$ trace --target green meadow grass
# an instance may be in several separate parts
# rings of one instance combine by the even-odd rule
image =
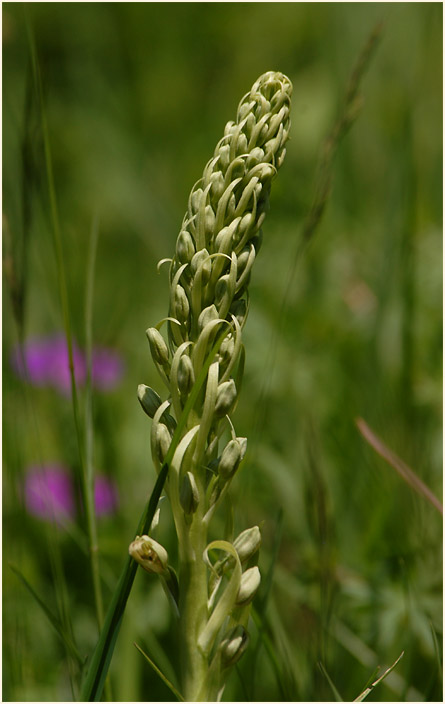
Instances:
[[[442,6],[438,3],[31,3],[26,6],[3,2],[3,461],[3,701],[71,701],[79,698],[99,632],[127,560],[128,548],[155,484],[147,421],[137,402],[137,385],[158,383],[143,331],[167,314],[168,282],[164,268],[157,274],[157,261],[173,252],[191,186],[196,182],[226,121],[232,119],[240,97],[264,70],[284,71],[293,82],[292,126],[286,161],[274,186],[262,244],[250,285],[250,314],[244,333],[246,360],[242,392],[235,416],[237,431],[249,438],[249,453],[231,488],[231,504],[214,519],[212,539],[257,524],[262,526],[261,588],[253,604],[250,647],[226,684],[225,701],[352,701],[368,688],[368,701],[438,701],[442,699],[442,525],[440,513],[368,445],[355,423],[359,416],[439,499],[442,495],[441,359],[442,195]],[[111,661],[105,697],[115,701],[170,701],[179,684],[175,624],[159,581],[137,570]],[[66,331],[85,350],[101,344],[118,350],[127,368],[119,387],[108,394],[88,386],[75,389],[75,400],[17,378],[9,363],[11,350],[20,340]],[[85,498],[86,514],[62,530],[35,518],[24,510],[21,488],[27,466],[55,461],[70,468]],[[115,478],[119,488],[120,510],[109,518],[94,517],[90,482],[93,468]],[[359,84],[359,97],[347,94],[351,74],[372,32],[381,22],[380,37]],[[163,502],[157,535],[174,561],[176,548],[170,513]],[[334,151],[326,141],[346,114],[355,120],[334,139]],[[324,216],[310,229],[320,192]],[[402,658],[381,683],[371,686],[404,652]],[[165,676],[160,678],[134,643]]]

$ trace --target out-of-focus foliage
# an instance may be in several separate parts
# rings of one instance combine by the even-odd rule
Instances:
[[[262,248],[252,276],[250,315],[245,331],[246,365],[244,385],[235,419],[238,431],[249,438],[249,454],[232,490],[234,532],[262,523],[263,541],[260,563],[263,576],[251,646],[225,690],[226,700],[327,700],[334,696],[318,665],[320,661],[346,701],[359,695],[378,665],[389,665],[406,652],[396,669],[369,697],[370,701],[439,700],[441,691],[438,644],[442,641],[442,531],[440,516],[364,443],[353,421],[360,415],[439,497],[441,493],[441,409],[442,5],[431,3],[30,3],[25,9],[35,37],[44,90],[67,277],[71,323],[76,342],[84,348],[86,257],[94,218],[98,216],[100,232],[95,275],[93,345],[114,349],[124,359],[126,372],[116,389],[94,389],[94,459],[96,470],[118,483],[120,501],[117,513],[98,518],[104,601],[108,603],[140,514],[155,480],[149,449],[149,424],[135,397],[138,383],[158,384],[143,331],[167,313],[167,273],[155,271],[158,259],[172,255],[189,194],[242,96],[264,70],[285,72],[294,84],[291,139],[285,164],[273,188]],[[3,330],[4,568],[4,701],[72,700],[79,671],[40,608],[7,565],[15,565],[55,614],[63,615],[83,658],[90,653],[97,636],[81,506],[77,496],[79,523],[55,526],[27,512],[23,494],[28,466],[61,464],[77,475],[79,455],[69,396],[53,388],[25,383],[10,364],[16,342],[58,334],[63,326],[48,201],[40,120],[30,64],[24,6],[3,2],[3,96],[4,322]],[[121,701],[170,700],[171,693],[132,645],[135,640],[174,684],[177,665],[174,621],[159,583],[144,573],[137,576],[111,668],[113,699]],[[303,224],[312,200],[320,149],[337,116],[350,72],[375,23],[383,20],[382,39],[360,89],[364,99],[360,115],[335,155],[332,196],[310,248],[297,258]],[[163,507],[156,535],[174,559],[175,547],[168,509]],[[232,523],[229,512],[220,515],[220,538]]]

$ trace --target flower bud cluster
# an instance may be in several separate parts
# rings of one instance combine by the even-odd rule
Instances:
[[[231,314],[239,316],[240,324],[244,323],[246,308],[239,305],[246,293],[252,267],[261,242],[261,228],[267,211],[271,182],[284,160],[290,125],[289,115],[292,86],[288,78],[279,72],[268,72],[260,77],[239,104],[236,121],[227,123],[222,138],[217,145],[212,159],[207,163],[202,176],[191,192],[187,210],[176,244],[176,250],[171,269],[171,279],[174,290],[171,299],[170,314],[180,325],[171,324],[171,335],[176,344],[191,338],[208,323],[211,308],[211,317],[231,320]],[[199,317],[206,311],[204,320]]]
[[[292,86],[288,78],[279,72],[267,72],[260,77],[239,104],[235,121],[227,123],[223,135],[205,168],[201,179],[192,189],[170,269],[170,302],[168,322],[168,344],[160,330],[161,324],[146,331],[152,358],[163,380],[169,388],[176,418],[183,408],[207,355],[220,331],[227,328],[227,334],[218,353],[218,384],[209,430],[208,448],[211,443],[210,435],[217,436],[217,424],[232,412],[237,400],[236,382],[233,377],[242,354],[241,333],[248,312],[247,289],[253,264],[261,242],[263,222],[267,211],[271,182],[284,159],[290,124],[289,112]],[[218,460],[219,489],[210,496],[219,497],[222,483],[232,478],[245,454],[245,440],[241,446],[238,439],[232,439]],[[152,445],[156,467],[162,463],[170,445],[173,417],[166,411],[155,431]],[[161,402],[155,391],[140,386],[139,399],[145,411],[153,418]],[[212,451],[201,459],[208,464],[217,460],[217,452],[212,444]],[[206,403],[201,395],[201,413]]]

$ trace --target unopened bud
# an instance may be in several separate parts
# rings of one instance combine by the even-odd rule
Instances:
[[[259,147],[255,147],[250,151],[249,156],[246,161],[246,168],[249,169],[263,161],[265,154],[263,149]]]
[[[218,153],[220,158],[219,160],[219,164],[223,173],[225,173],[230,163],[230,145],[226,144],[219,148]],[[227,128],[231,123],[227,123],[225,133]]]
[[[138,399],[145,413],[152,419],[162,402],[160,397],[155,390],[148,386],[144,384],[140,384],[138,387]]]
[[[218,312],[215,305],[213,304],[203,309],[198,318],[198,328],[200,332],[205,328],[208,323],[214,320],[218,319]]]
[[[181,322],[185,322],[188,318],[190,309],[190,305],[187,296],[183,287],[178,284],[175,289],[174,300],[174,316]]]
[[[129,553],[133,558],[139,564],[149,573],[163,574],[167,570],[168,558],[168,554],[164,547],[145,534],[142,536],[137,536],[135,540],[129,545]]]
[[[215,416],[220,418],[229,413],[235,403],[237,394],[236,386],[234,380],[232,379],[222,383],[218,386],[217,395],[215,406]]]
[[[258,551],[261,544],[261,534],[258,526],[253,527],[245,530],[237,536],[233,544],[238,554],[241,563],[245,563]]]
[[[203,197],[203,192],[202,188],[197,188],[196,190],[191,193],[190,202],[191,200],[191,208],[193,213],[196,213],[199,209],[202,197]]]
[[[166,425],[159,423],[156,429],[156,453],[159,460],[162,464],[169,449],[171,441],[171,436]]]
[[[257,566],[250,568],[243,573],[241,577],[241,582],[236,601],[237,606],[244,606],[250,603],[253,599],[257,591],[260,584],[261,578],[260,572]]]
[[[186,514],[188,515],[196,511],[199,501],[199,493],[194,476],[191,472],[187,472],[184,477],[181,485],[180,494],[180,500],[181,506]]]
[[[218,172],[214,172],[210,178],[212,185],[211,189],[211,193],[214,202],[218,202],[222,195],[224,191],[224,177],[221,171],[216,171]]]
[[[222,453],[218,467],[218,474],[224,479],[228,479],[234,474],[240,463],[245,453],[243,453],[243,448],[240,442],[241,438],[237,438],[228,442]]]
[[[176,252],[179,260],[182,264],[190,262],[193,257],[195,253],[195,248],[192,236],[188,231],[182,230],[179,235],[177,239],[176,246]]]
[[[248,144],[247,138],[245,134],[242,131],[238,136],[238,138],[236,144],[236,154],[238,155],[243,154],[247,152]]]
[[[215,292],[214,296],[216,305],[220,305],[223,299],[227,292],[230,279],[229,275],[227,274],[220,277],[216,284],[215,288]]]
[[[249,639],[248,633],[243,626],[239,625],[230,631],[228,635],[223,639],[220,645],[221,661],[222,665],[226,668],[231,666],[238,662],[241,657],[244,653],[248,645]]]
[[[238,255],[237,260],[237,275],[239,276],[244,270],[246,266],[249,259],[249,257],[251,253],[251,247],[249,246],[250,247],[245,247],[242,252]]]
[[[178,373],[177,377],[178,387],[180,392],[183,396],[187,395],[190,391],[194,383],[195,379],[194,371],[192,362],[189,356],[185,354],[181,356],[178,367]]]
[[[164,339],[160,333],[156,328],[147,328],[146,333],[150,346],[151,353],[154,361],[161,365],[167,364],[169,359],[169,355],[167,345]]]
[[[205,232],[208,238],[212,234],[214,229],[215,223],[215,214],[211,206],[207,205],[205,208]]]
[[[236,317],[240,325],[242,326],[244,322],[246,316],[247,310],[247,302],[243,299],[238,299],[232,303],[230,308],[230,312]]]
[[[229,362],[233,354],[235,348],[235,344],[233,336],[229,336],[224,339],[221,345],[219,352],[221,363],[226,364]]]
[[[209,252],[205,248],[198,251],[193,257],[191,261],[191,270],[194,277],[200,267],[202,267],[202,271],[201,276],[203,285],[207,284],[210,278],[212,265],[209,256]]]

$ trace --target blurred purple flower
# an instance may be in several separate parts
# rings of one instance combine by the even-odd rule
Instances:
[[[26,475],[24,489],[25,505],[29,513],[41,519],[62,523],[75,518],[76,510],[74,487],[71,475],[67,469],[60,465],[47,465],[45,466],[33,466],[29,468]],[[114,514],[118,505],[118,494],[117,487],[114,481],[100,474],[95,480],[95,508],[97,516],[104,516]]]
[[[113,350],[109,348],[98,347],[93,349],[92,354],[92,383],[97,388],[105,391],[114,388],[119,382],[123,375],[124,369],[124,364],[122,358]]]
[[[30,339],[21,350],[18,345],[12,352],[11,361],[12,367],[19,377],[27,379],[35,386],[50,386],[65,394],[69,393],[71,384],[67,343],[63,336],[59,335],[40,339]],[[103,391],[110,390],[118,384],[123,374],[124,368],[123,361],[118,353],[108,348],[101,347],[93,349],[92,356],[92,382],[95,387]],[[87,371],[85,356],[74,341],[73,346],[73,361],[76,384],[80,386],[85,384]]]
[[[95,480],[94,494],[95,500],[95,508],[97,516],[103,516],[112,514],[116,511],[118,504],[118,493],[116,484],[111,480],[104,476],[97,476]]]
[[[42,519],[51,520],[61,523],[68,519],[73,519],[75,514],[75,507],[73,487],[71,478],[64,468],[58,465],[48,465],[44,467],[34,466],[30,467],[25,478],[25,505],[30,513]]]

